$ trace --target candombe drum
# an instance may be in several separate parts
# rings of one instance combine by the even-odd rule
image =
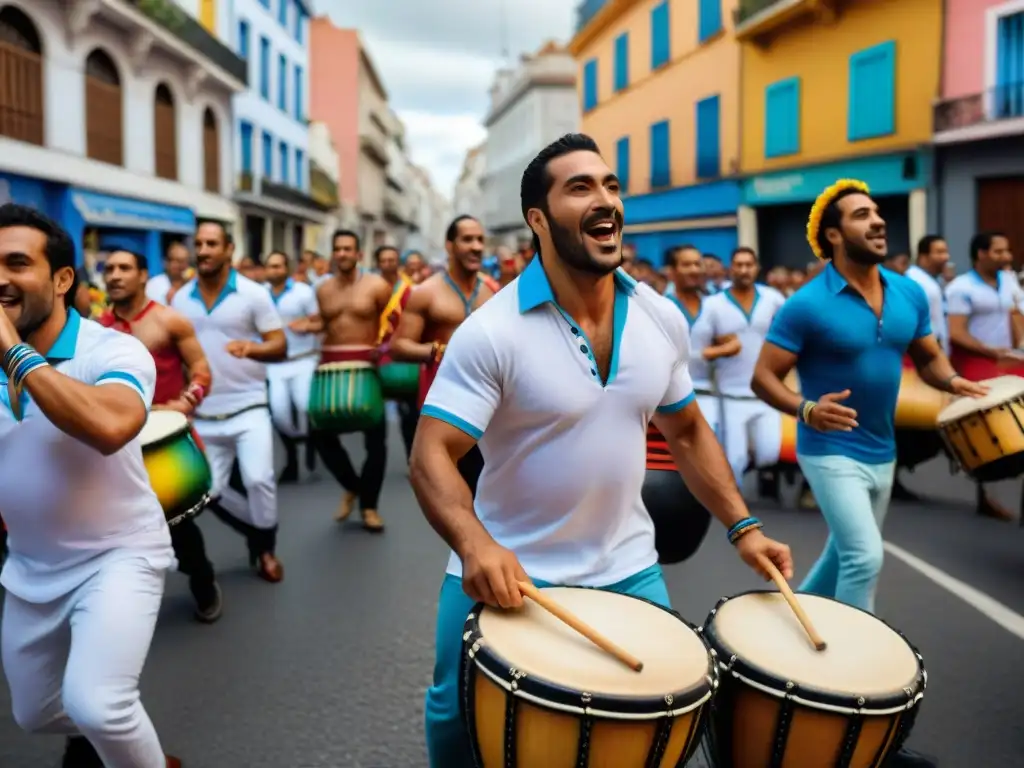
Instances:
[[[897,460],[898,466],[910,469],[939,455],[943,449],[943,443],[937,428],[938,415],[949,401],[949,395],[929,386],[921,379],[908,357],[904,362],[898,399],[894,418]]]
[[[139,436],[144,463],[153,489],[164,511],[168,524],[173,526],[200,513],[211,498],[212,479],[209,463],[189,421],[182,413],[168,410],[157,410],[151,412]]]
[[[309,423],[313,429],[337,434],[365,431],[380,425],[385,418],[384,399],[380,379],[373,364],[365,360],[346,360],[334,361],[326,360],[318,366],[312,381],[308,410]],[[327,349],[324,355],[327,359]]]
[[[396,400],[414,400],[418,394],[420,373],[420,365],[415,363],[399,362],[389,360],[382,362],[378,370],[383,395],[385,399]]]
[[[688,559],[699,549],[709,529],[711,518],[709,511],[694,497],[679,474],[664,437],[653,424],[648,424],[647,437],[646,472],[642,488],[642,500],[653,521],[655,530],[655,542],[660,564],[675,564]]]
[[[675,613],[638,598],[588,588],[558,587],[541,591],[643,662],[643,670],[637,673],[529,600],[518,611],[504,611],[477,604],[465,623],[461,672],[462,712],[470,736],[476,768],[672,768],[683,765],[693,755],[704,733],[705,714],[717,684],[716,668],[698,631]]]
[[[797,598],[827,644],[826,651],[816,651],[790,607],[778,592],[753,591],[720,601],[704,624],[703,635],[717,661],[721,682],[711,710],[710,746],[720,768],[874,768],[900,748],[912,729],[928,679],[921,656],[902,635],[872,614],[828,598],[801,593]]]
[[[1013,375],[1007,375],[981,381],[989,389],[989,393],[981,398],[960,397],[954,400],[942,410],[938,417],[938,429],[949,451],[964,472],[978,482],[992,482],[1015,478],[1024,472],[1024,378]]]

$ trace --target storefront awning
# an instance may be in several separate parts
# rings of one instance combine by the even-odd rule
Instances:
[[[180,234],[194,234],[196,218],[194,212],[190,209],[77,189],[72,189],[71,194],[72,203],[87,225],[99,227],[109,227],[150,230]]]

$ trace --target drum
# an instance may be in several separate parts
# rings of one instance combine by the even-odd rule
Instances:
[[[707,534],[711,521],[711,514],[693,495],[679,474],[664,437],[653,424],[649,424],[647,434],[647,469],[641,491],[644,505],[652,519],[655,530],[655,544],[661,564],[674,564],[687,560],[698,550]]]
[[[927,385],[913,368],[903,368],[901,382],[895,416],[896,429],[935,430],[939,413],[948,403],[951,396]]]
[[[951,455],[967,475],[979,482],[992,482],[1014,478],[1024,472],[1024,378],[1008,375],[982,381],[991,390],[982,398],[957,398],[942,410],[938,418],[938,428]]]
[[[366,431],[380,425],[385,418],[384,399],[381,383],[373,364],[363,361],[325,362],[317,368],[312,382],[308,410],[309,423],[313,429],[337,434]]]
[[[711,711],[711,748],[722,768],[875,768],[900,747],[911,731],[928,678],[920,655],[902,635],[871,614],[828,598],[803,593],[797,597],[829,647],[821,653],[815,650],[785,599],[778,592],[754,591],[720,601],[705,623],[704,636],[718,663],[722,681]]]
[[[168,524],[173,526],[200,513],[209,501],[212,483],[210,466],[188,419],[178,411],[158,410],[151,412],[139,436],[144,463],[153,489],[164,511]]]
[[[527,599],[519,611],[501,611],[477,604],[465,622],[461,675],[462,711],[471,740],[477,768],[665,768],[681,766],[692,756],[704,733],[706,708],[718,683],[715,666],[698,631],[673,612],[641,599],[590,588],[560,587],[543,590],[546,594],[644,662],[642,672],[636,673]]]
[[[412,400],[416,398],[419,388],[420,366],[415,363],[389,361],[381,364],[378,370],[384,399],[403,400]]]

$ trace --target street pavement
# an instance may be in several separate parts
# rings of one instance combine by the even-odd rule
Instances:
[[[247,570],[242,542],[209,514],[200,519],[225,592],[225,616],[212,627],[194,623],[184,577],[172,573],[142,687],[143,699],[169,752],[183,757],[187,768],[424,768],[423,695],[432,673],[435,600],[447,559],[447,549],[424,521],[410,491],[400,439],[392,430],[390,467],[380,506],[389,528],[383,536],[365,533],[357,523],[338,526],[332,519],[340,493],[328,477],[282,489],[280,553],[287,571],[283,584],[266,585]],[[878,612],[922,650],[930,684],[910,746],[938,757],[943,768],[1011,768],[1024,762],[1024,631],[1014,634],[891,553],[881,579]],[[893,505],[885,528],[888,542],[1002,603],[1012,629],[1024,607],[1024,530],[1015,524],[977,518],[970,510],[971,488],[961,477],[950,477],[948,463],[935,461],[909,476],[907,486],[931,495],[933,501]],[[665,570],[675,608],[693,623],[701,624],[719,598],[762,586],[733,553],[717,526],[693,559]],[[818,554],[826,534],[818,514],[772,504],[754,505],[770,534],[792,544],[801,577]],[[12,724],[6,689],[0,692],[0,768],[48,768],[59,765],[60,738],[24,735]],[[362,455],[357,440],[346,438],[354,457]]]

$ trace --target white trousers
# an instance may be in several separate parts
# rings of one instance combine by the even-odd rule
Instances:
[[[82,734],[91,742],[107,768],[165,768],[165,756],[154,727],[140,700],[139,679],[149,650],[164,590],[165,571],[152,568],[144,557],[132,557],[130,552],[117,552],[77,589],[60,599],[44,604],[28,603],[8,593],[5,598],[0,639],[3,666],[10,690],[14,720],[26,731],[70,735]]]
[[[742,477],[753,460],[754,467],[764,467],[776,464],[780,454],[782,434],[782,423],[780,414],[763,401],[754,399],[725,399],[723,401],[724,424],[720,426],[719,434],[728,460],[738,484],[742,484]]]
[[[239,520],[261,529],[274,529],[278,521],[273,449],[274,442],[271,418],[267,408],[256,408],[222,421],[195,419],[194,425],[205,446],[212,476],[212,492],[224,509]],[[229,486],[232,467],[236,457],[247,496],[240,494]]]
[[[269,397],[270,410],[274,426],[285,435],[292,438],[300,438],[306,436],[308,429],[308,407],[311,385],[317,365],[317,359],[314,355],[304,358],[268,365]]]
[[[721,441],[720,430],[720,418],[719,401],[713,396],[700,394],[696,396],[696,401],[701,412],[707,422],[716,435]]]

